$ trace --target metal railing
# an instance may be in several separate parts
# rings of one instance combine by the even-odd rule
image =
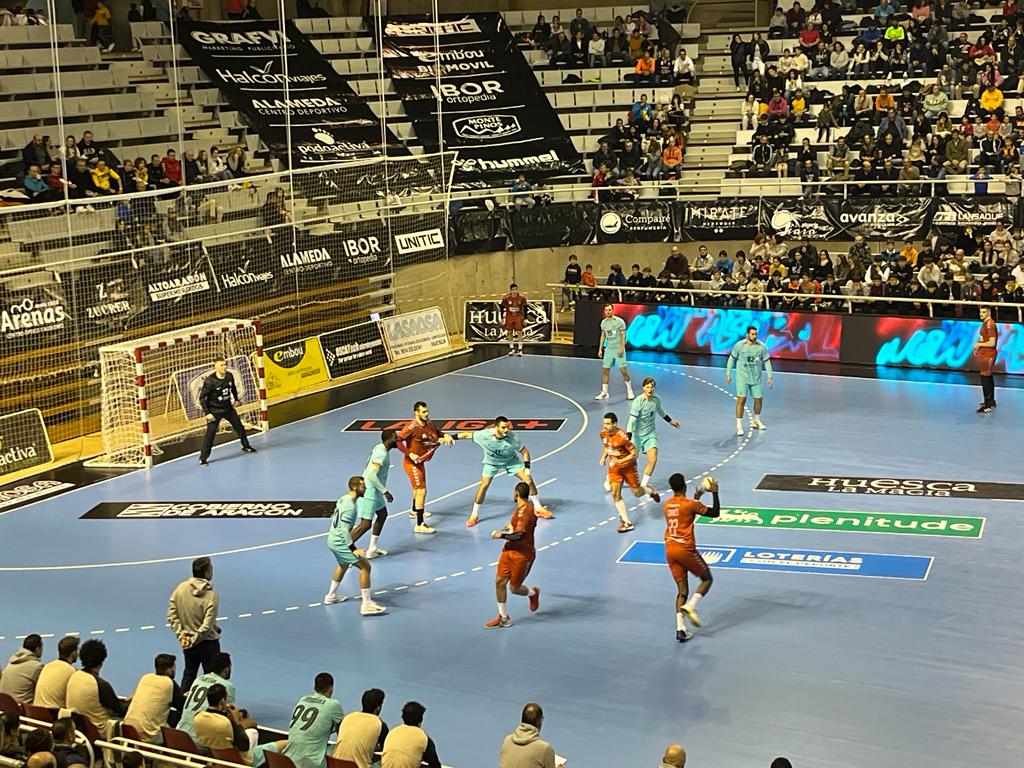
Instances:
[[[927,309],[929,318],[936,317],[935,307],[948,306],[952,308],[963,307],[979,308],[983,307],[1005,309],[1015,311],[1017,322],[1024,322],[1024,305],[1010,303],[899,297],[878,297],[841,294],[830,295],[771,291],[750,292],[736,289],[682,288],[670,288],[599,285],[595,287],[575,286],[554,282],[544,284],[552,290],[552,295],[559,296],[564,289],[599,292],[603,294],[609,292],[617,293],[621,296],[630,293],[652,295],[651,301],[636,301],[616,300],[623,303],[667,304],[653,300],[653,296],[667,294],[677,295],[683,300],[675,303],[696,307],[707,306],[706,298],[733,298],[747,308],[757,308],[790,311],[835,311],[835,307],[842,305],[846,307],[846,313],[854,313],[854,304],[875,305],[890,305],[894,304],[924,305]],[[789,306],[785,299],[812,303],[802,306]],[[774,299],[779,301],[772,306]]]

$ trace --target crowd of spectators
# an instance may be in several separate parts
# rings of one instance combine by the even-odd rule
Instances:
[[[232,147],[225,155],[217,146],[197,151],[186,149],[180,159],[175,148],[168,148],[165,155],[152,154],[148,161],[143,157],[122,161],[108,148],[97,142],[91,130],[85,130],[80,138],[68,134],[62,146],[55,146],[48,135],[36,133],[21,152],[24,190],[32,202],[47,202],[66,199],[102,202],[102,197],[163,189],[170,195],[179,195],[182,186],[219,181],[236,181],[228,188],[239,188],[250,173],[247,151],[241,146]]]
[[[230,654],[220,651],[212,654],[203,674],[185,691],[177,684],[176,656],[164,653],[156,655],[152,672],[142,673],[130,697],[121,697],[101,674],[108,655],[103,640],[66,636],[58,642],[58,657],[45,663],[42,636],[28,635],[0,673],[0,756],[30,768],[71,768],[90,765],[89,752],[78,738],[110,740],[114,735],[169,747],[163,728],[175,729],[176,744],[191,739],[197,753],[236,761],[243,765],[264,766],[267,751],[280,752],[299,768],[325,768],[325,754],[352,762],[359,768],[442,768],[435,742],[423,728],[426,707],[414,700],[403,704],[400,723],[390,728],[381,717],[386,692],[375,687],[362,692],[359,708],[346,714],[335,695],[334,678],[328,672],[315,675],[311,692],[298,700],[295,712],[315,704],[316,718],[295,716],[291,729],[302,738],[279,738],[273,732],[262,735],[250,712],[238,705]],[[541,735],[545,711],[533,701],[523,708],[519,724],[503,739],[498,750],[498,768],[552,768],[565,762]],[[684,768],[687,754],[680,744],[672,744],[665,751],[662,768]],[[143,753],[136,751],[117,754],[124,768],[144,768]],[[22,727],[22,710],[32,707],[25,715],[36,722],[42,710],[52,723],[47,727]]]
[[[628,277],[619,263],[611,265],[607,279],[599,285],[590,263],[581,271],[576,256],[571,256],[563,278],[563,309],[579,296],[596,300],[618,300],[660,303],[696,303],[703,306],[764,308],[770,303],[775,309],[830,310],[929,316],[928,300],[1024,304],[1024,230],[1012,231],[1002,223],[984,237],[967,227],[955,238],[932,238],[917,245],[909,240],[899,244],[890,240],[875,254],[861,235],[845,250],[828,251],[806,240],[790,245],[776,235],[759,234],[747,249],[732,254],[723,249],[713,256],[707,245],[700,245],[692,262],[675,246],[658,272],[635,262]],[[936,317],[976,317],[975,307],[951,304],[934,307]],[[908,300],[852,302],[856,297]],[[670,289],[689,289],[697,294],[673,293]]]
[[[794,41],[773,61],[766,40],[757,32],[748,40],[734,34],[730,47],[734,83],[748,95],[741,107],[741,128],[755,131],[746,171],[751,176],[799,176],[806,194],[828,193],[827,181],[849,187],[852,194],[945,194],[947,175],[970,176],[976,194],[988,194],[992,173],[1007,180],[1010,194],[1020,195],[1020,154],[1024,146],[1024,109],[1006,109],[1005,92],[1016,90],[1024,68],[1024,19],[1015,0],[1008,0],[990,26],[979,32],[976,26],[984,21],[965,1],[914,0],[912,7],[885,0],[873,8],[822,0],[806,11],[796,1],[788,11],[776,8],[767,35]],[[796,128],[817,127],[817,142],[828,151],[824,167],[819,164],[817,148],[805,139],[794,152]],[[854,36],[848,44],[838,37],[846,32]],[[961,114],[954,100],[964,101]],[[872,85],[859,82],[868,79],[879,81]]]

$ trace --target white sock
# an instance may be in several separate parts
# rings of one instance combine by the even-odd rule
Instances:
[[[631,382],[625,382],[625,386],[627,391],[627,394],[632,395],[633,391],[631,386]]]
[[[340,586],[340,582],[332,580],[331,583],[330,588],[327,594],[333,594],[337,591]]]
[[[696,592],[689,596],[688,600],[686,601],[686,605],[691,608],[695,608],[697,604],[703,595]]]
[[[523,345],[521,341],[518,345],[518,351],[522,352],[523,348]]]
[[[364,606],[369,604],[371,602],[370,589],[360,589],[362,602]]]
[[[537,587],[535,586],[531,586],[528,590],[528,597],[532,597],[536,595],[537,593]]]
[[[628,514],[625,502],[621,499],[615,502],[615,506],[618,512],[621,522],[628,522]]]
[[[681,611],[676,613],[676,618],[677,630],[685,630],[684,615]]]
[[[645,489],[648,485],[650,480],[650,475],[645,473],[642,477],[641,482],[641,486],[645,487]]]
[[[368,549],[371,550],[377,550],[378,535],[374,534],[371,534],[370,541]]]
[[[738,418],[736,419],[737,427],[738,429],[742,430],[743,428],[743,422],[742,418]]]
[[[539,495],[530,495],[529,499],[536,509],[536,507],[543,507],[541,500],[539,499]]]
[[[478,503],[474,503],[472,509],[471,516],[474,517],[478,517],[479,510],[480,508],[480,504]]]
[[[754,417],[754,422],[756,423],[761,423],[760,414],[755,414]]]
[[[606,384],[602,384],[602,386],[601,390],[602,394],[608,394],[608,385]]]
[[[508,614],[506,604],[507,603],[499,602],[497,604],[498,608],[499,616],[507,618]]]

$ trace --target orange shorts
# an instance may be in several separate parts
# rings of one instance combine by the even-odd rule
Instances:
[[[500,556],[497,568],[497,576],[502,577],[507,577],[512,587],[517,588],[523,584],[531,569],[534,559],[521,553],[503,550]]]
[[[674,580],[679,581],[685,579],[688,572],[698,577],[702,577],[709,572],[709,568],[697,550],[688,547],[677,542],[667,541],[665,545],[666,559]]]
[[[522,314],[514,314],[506,313],[505,320],[505,326],[506,330],[522,331],[524,327],[524,318]]]
[[[980,363],[980,375],[985,376],[992,376],[994,364],[998,353],[995,349],[986,348],[978,351],[977,356]]]
[[[407,456],[403,460],[403,467],[408,476],[413,490],[426,489],[426,466],[425,462],[417,463],[412,462]]]
[[[637,464],[635,460],[625,464],[621,463],[608,466],[608,478],[610,484],[620,483],[632,489],[639,486],[639,478],[637,470]]]

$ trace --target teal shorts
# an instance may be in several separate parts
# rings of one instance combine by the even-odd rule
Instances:
[[[602,366],[605,370],[614,367],[624,368],[627,364],[625,350],[610,348],[606,345],[603,352]]]
[[[656,433],[644,436],[635,436],[635,443],[639,453],[644,454],[649,450],[653,448],[658,449],[658,442]]]
[[[358,562],[358,558],[346,545],[338,548],[330,547],[330,550],[335,557],[339,566],[350,566]]]
[[[759,379],[753,382],[749,382],[744,379],[737,378],[736,383],[736,391],[737,397],[747,397],[757,399],[763,398],[763,382]]]
[[[509,475],[513,476],[525,469],[525,464],[520,460],[514,462],[498,464],[483,463],[482,477],[492,478],[504,471]]]
[[[369,520],[373,519],[375,513],[379,510],[385,508],[386,504],[382,497],[364,496],[356,500],[356,511],[359,518],[363,520]]]

